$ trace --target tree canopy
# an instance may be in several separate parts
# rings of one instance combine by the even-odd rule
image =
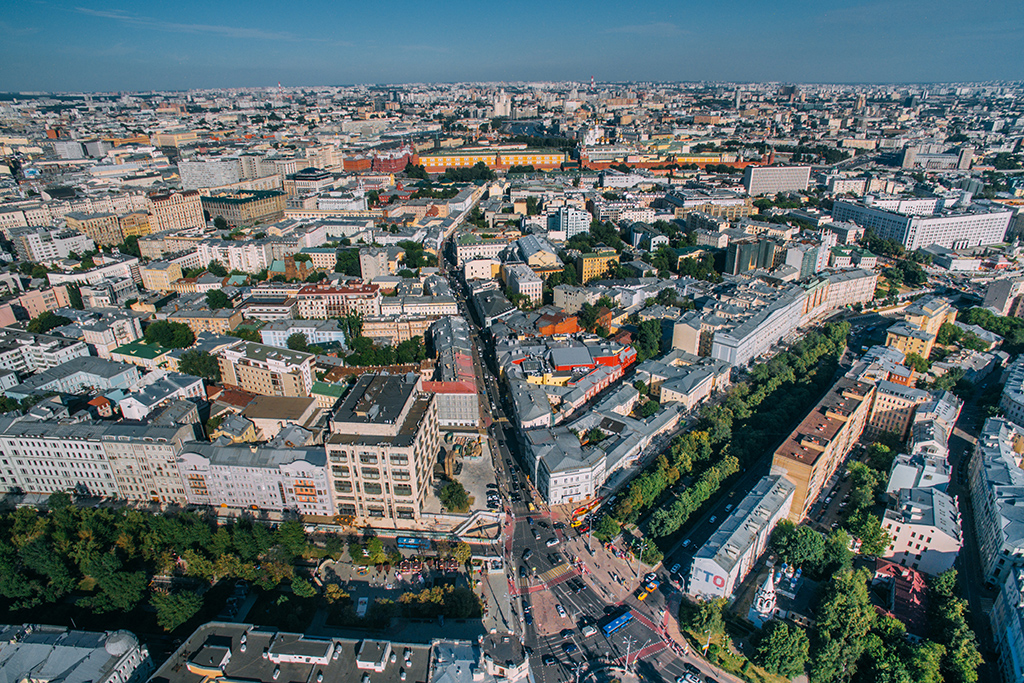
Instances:
[[[144,335],[146,342],[153,344],[157,344],[166,348],[185,348],[191,346],[195,340],[194,334],[187,324],[167,321],[157,321],[150,324],[146,329]]]
[[[203,378],[211,382],[221,382],[221,372],[218,359],[207,352],[197,349],[191,349],[182,353],[178,363],[179,372]]]
[[[50,311],[45,311],[31,320],[26,328],[28,332],[40,334],[48,332],[57,327],[70,324],[73,321],[63,316],[57,315]]]

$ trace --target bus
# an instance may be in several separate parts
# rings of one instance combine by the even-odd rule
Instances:
[[[629,623],[633,618],[631,611],[626,611],[603,626],[602,631],[607,638],[611,636]]]
[[[397,537],[397,546],[400,548],[420,550],[428,550],[431,546],[431,541],[425,538],[409,537]]]

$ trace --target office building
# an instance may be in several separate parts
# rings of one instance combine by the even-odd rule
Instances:
[[[232,158],[220,160],[185,160],[179,161],[178,166],[182,187],[186,190],[195,190],[233,184],[241,181],[241,170],[238,161]]]
[[[151,233],[155,233],[193,229],[201,230],[206,227],[206,223],[200,194],[194,190],[185,190],[149,195],[151,222]]]
[[[104,392],[118,389],[128,391],[140,378],[138,369],[134,366],[87,355],[82,355],[68,360],[56,366],[41,370],[25,378],[23,382],[5,390],[7,396],[19,400],[32,396],[41,396],[49,392],[65,394],[78,394],[87,390]]]
[[[909,433],[917,406],[924,404],[932,398],[928,392],[886,380],[880,380],[875,385],[876,389],[866,430],[870,437],[875,438],[886,433],[896,436],[900,442],[905,441]]]
[[[7,681],[57,682],[66,683],[144,683],[154,671],[154,665],[146,646],[131,632],[123,630],[100,632],[83,631],[64,627],[34,624],[0,625],[0,679]]]
[[[503,266],[505,280],[509,294],[527,297],[528,302],[532,305],[542,303],[543,297],[543,281],[528,265],[521,263],[514,263]]]
[[[874,391],[874,386],[843,377],[839,380],[808,414],[773,455],[772,472],[783,475],[796,486],[789,518],[794,524],[803,520],[830,478],[843,464],[850,450],[860,437],[866,426]]]
[[[116,246],[123,242],[118,216],[112,213],[103,213],[89,214],[74,212],[66,214],[65,219],[69,228],[77,231],[87,236],[98,246]]]
[[[330,423],[330,433],[325,442],[330,469],[329,474],[337,514],[378,524],[385,520],[396,526],[402,520],[419,520],[433,483],[433,470],[440,446],[436,397],[422,391],[422,381],[414,374],[400,376],[363,374],[336,409]]]
[[[810,166],[767,166],[746,166],[742,183],[750,196],[756,196],[791,191],[806,191],[809,183],[810,171]]]
[[[101,319],[80,324],[83,335],[83,341],[95,350],[97,357],[105,359],[109,359],[112,352],[117,348],[131,343],[143,337],[139,318],[129,314],[122,315],[118,314],[104,313]]]
[[[29,290],[10,303],[21,308],[24,313],[24,317],[30,320],[45,312],[52,311],[61,308],[70,306],[70,301],[66,286],[58,285],[47,289]]]
[[[73,230],[54,230],[35,228],[20,228],[10,232],[11,240],[18,258],[22,260],[46,264],[52,263],[69,257],[71,253],[81,254],[95,249],[95,243],[89,236]]]
[[[23,375],[34,373],[61,365],[75,358],[90,356],[88,348],[82,341],[61,337],[23,332],[12,329],[0,329],[0,370],[11,370]]]
[[[309,396],[313,380],[313,363],[315,355],[246,341],[239,341],[217,353],[223,383],[253,393],[268,396]]]
[[[933,245],[937,245],[951,249],[959,249],[999,243],[1003,241],[1013,215],[1013,210],[995,203],[979,202],[965,207],[943,208],[942,202],[931,201],[926,207],[899,204],[898,209],[880,208],[888,204],[875,201],[869,196],[860,202],[841,200],[834,202],[833,219],[837,221],[850,221],[872,230],[881,237],[895,240],[909,250],[916,250]]]
[[[796,487],[783,476],[764,476],[696,552],[690,570],[686,593],[700,600],[730,597],[752,568],[766,548],[776,524],[789,516]]]
[[[303,334],[308,345],[336,345],[345,343],[345,334],[336,319],[320,320],[308,320],[278,319],[269,322],[259,330],[263,344],[282,348],[286,348],[289,337],[295,334]]]
[[[734,275],[758,269],[771,270],[775,265],[776,252],[779,246],[773,239],[751,237],[729,241],[727,249],[725,272]]]
[[[176,311],[167,316],[167,321],[185,324],[197,335],[202,332],[210,332],[216,334],[225,334],[235,329],[243,320],[241,311],[232,308],[216,309],[212,310],[205,308],[205,300],[199,304],[204,307],[185,308]]]

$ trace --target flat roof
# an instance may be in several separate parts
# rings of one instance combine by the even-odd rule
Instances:
[[[776,451],[774,456],[798,461],[812,466],[832,440],[837,435],[848,418],[868,395],[872,389],[871,385],[844,377],[839,380],[809,413]]]
[[[370,374],[361,376],[340,406],[335,411],[333,422],[376,424],[394,424],[417,389],[418,375],[388,375]]]

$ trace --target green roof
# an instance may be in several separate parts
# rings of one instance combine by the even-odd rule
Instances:
[[[339,384],[331,384],[320,381],[315,381],[312,386],[311,391],[312,394],[327,396],[340,397],[344,392],[344,386]]]
[[[157,344],[150,344],[140,341],[135,341],[119,347],[113,350],[112,353],[150,360],[155,359],[171,351],[172,349],[165,348]]]

